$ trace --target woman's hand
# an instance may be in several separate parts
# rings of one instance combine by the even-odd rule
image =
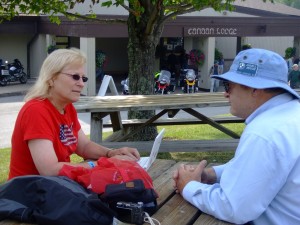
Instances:
[[[76,153],[85,159],[96,160],[100,158],[101,157],[108,157],[108,158],[112,157],[120,159],[136,161],[140,159],[140,155],[136,148],[123,147],[118,149],[111,150],[108,148],[104,146],[98,144],[94,142],[87,138],[87,137],[81,129],[78,134],[78,144],[77,148]]]
[[[140,155],[137,149],[136,148],[122,147],[122,148],[110,150],[107,153],[107,157],[111,158],[111,157],[120,159],[134,161],[138,161],[140,159]]]

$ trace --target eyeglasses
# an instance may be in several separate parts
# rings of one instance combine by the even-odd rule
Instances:
[[[88,77],[84,76],[80,76],[79,74],[72,74],[60,72],[62,74],[70,76],[74,79],[73,80],[77,81],[81,79],[79,78],[81,78],[83,82],[87,82],[88,81]]]
[[[231,88],[230,87],[230,82],[226,81],[223,81],[224,88],[226,93],[229,93]]]

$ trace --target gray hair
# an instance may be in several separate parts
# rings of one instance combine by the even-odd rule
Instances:
[[[49,97],[49,89],[50,91],[49,81],[53,79],[58,76],[59,72],[63,70],[67,65],[73,64],[84,65],[86,62],[86,57],[83,52],[76,48],[69,49],[59,49],[54,51],[50,54],[46,58],[43,63],[40,70],[39,76],[36,82],[28,92],[25,97],[25,102],[35,98],[44,99]]]

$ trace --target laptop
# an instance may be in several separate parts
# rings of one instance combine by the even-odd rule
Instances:
[[[164,127],[156,137],[153,144],[151,152],[149,157],[141,157],[139,161],[138,160],[139,165],[147,171],[151,166],[155,160],[157,156],[163,136],[165,132],[165,128]]]

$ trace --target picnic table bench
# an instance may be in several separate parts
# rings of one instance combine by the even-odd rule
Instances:
[[[158,210],[151,216],[159,221],[160,221],[161,225],[223,225],[228,225],[232,224],[217,219],[202,212],[183,199],[180,195],[176,194],[173,187],[172,173],[179,165],[185,162],[177,162],[177,163],[173,160],[163,160],[157,159],[152,166],[149,171],[150,176],[152,177],[154,186],[159,195],[158,201]],[[0,225],[30,225],[28,224],[10,220],[3,220],[5,221],[0,221]],[[144,225],[150,225],[145,223]]]
[[[160,152],[180,152],[184,149],[189,149],[189,152],[195,152],[220,151],[235,150],[237,146],[239,139],[220,139],[218,140],[166,140],[161,144]],[[108,139],[103,141],[102,144],[110,148],[119,148],[124,146],[137,148],[140,152],[147,151],[151,150],[151,146],[152,142],[143,141],[135,142],[115,142],[113,136],[110,136]],[[197,119],[189,118],[169,118],[163,119],[161,118],[151,123],[149,126],[161,126],[184,125],[190,125],[207,124],[205,121]],[[148,119],[132,119],[130,120],[122,120],[123,130],[125,134],[129,132],[129,129],[135,126],[140,126],[144,124]],[[218,123],[222,124],[231,123],[244,123],[244,119],[232,116],[226,117],[211,117],[211,119]],[[112,126],[111,122],[102,124],[104,128],[108,128]]]
[[[207,124],[207,122],[206,121],[192,118],[161,118],[152,122],[149,126],[159,126],[180,125],[192,125],[203,124]],[[245,120],[241,118],[233,116],[228,116],[224,117],[209,117],[209,118],[217,123],[223,124],[230,123],[244,123]],[[122,123],[124,129],[129,128],[133,126],[139,126],[145,124],[147,121],[147,119],[124,119],[123,118]],[[109,122],[103,124],[104,129],[105,128],[111,128],[113,125],[111,121],[107,121]]]
[[[161,143],[160,147],[159,152],[201,152],[234,151],[237,147],[239,139],[216,139],[214,140],[165,140]],[[145,141],[123,142],[106,142],[102,142],[102,146],[103,145],[109,148],[120,148],[125,146],[130,147],[137,148],[139,152],[150,152],[154,141]]]

